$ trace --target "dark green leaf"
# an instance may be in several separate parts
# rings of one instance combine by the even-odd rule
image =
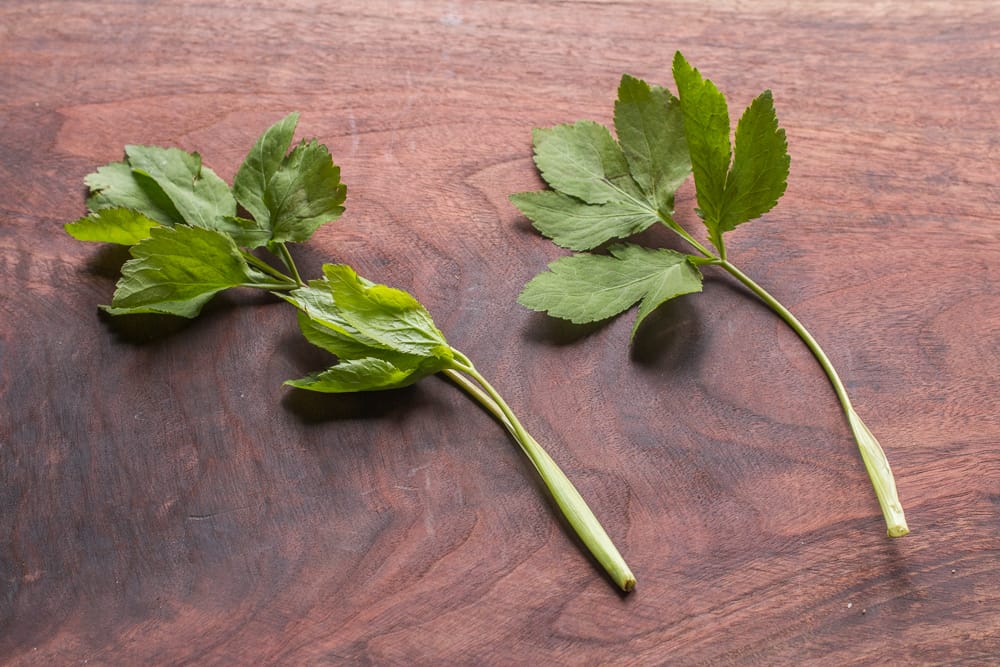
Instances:
[[[104,242],[125,245],[133,245],[149,237],[150,230],[161,225],[136,210],[121,208],[105,208],[97,211],[72,223],[67,224],[63,227],[72,237],[82,241]]]
[[[224,289],[245,284],[267,283],[267,277],[251,269],[232,240],[224,234],[195,227],[178,226],[153,228],[149,238],[130,248],[133,259],[125,263],[109,312],[113,314],[140,313],[148,312],[172,314],[190,318],[196,316],[204,304],[216,293]]]
[[[552,188],[592,204],[598,204],[633,198],[642,201],[641,191],[630,175],[628,165],[621,149],[604,126],[590,121],[580,121],[572,125],[566,124],[547,129],[535,129],[534,134],[535,162],[542,176]]]
[[[645,82],[626,74],[622,77],[615,106],[614,122],[620,145],[630,168],[631,174],[656,209],[672,216],[675,192],[691,172],[691,164],[684,132],[684,118],[678,100],[663,88],[649,85]]]
[[[560,246],[574,250],[591,250],[611,239],[628,237],[646,229],[658,221],[658,217],[652,209],[633,200],[615,201],[599,205],[588,204],[576,198],[551,190],[515,194],[510,197],[511,202],[527,217],[532,221],[535,228]]]
[[[677,52],[674,59],[673,71],[684,119],[685,132],[693,171],[699,208],[712,240],[718,248],[721,244],[721,230],[719,229],[727,177],[731,159],[730,129],[727,103],[723,95],[710,80],[706,80]]]
[[[786,189],[790,165],[785,132],[779,127],[770,91],[765,91],[752,102],[738,122],[736,133],[734,158],[731,172],[726,183],[725,195],[719,222],[721,232],[729,231],[737,225],[760,216],[773,208]]]
[[[240,167],[234,179],[233,192],[236,199],[254,218],[262,229],[270,229],[271,221],[271,213],[264,200],[265,194],[274,175],[281,165],[291,144],[299,117],[299,113],[291,113],[270,127],[260,136]]]
[[[632,334],[647,315],[664,302],[676,296],[701,290],[701,273],[680,253],[665,249],[650,249],[635,245],[624,244],[612,247],[610,256],[583,254],[562,258],[550,264],[547,271],[538,275],[527,284],[517,300],[526,307],[578,323],[595,322],[617,315],[640,301],[642,305]]]

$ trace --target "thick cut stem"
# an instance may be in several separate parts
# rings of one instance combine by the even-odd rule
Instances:
[[[551,457],[524,428],[503,399],[466,358],[456,351],[457,367],[443,371],[445,375],[451,379],[498,419],[503,426],[510,432],[534,466],[560,509],[578,536],[616,584],[624,591],[631,591],[635,586],[635,577],[606,532],[577,490]],[[464,373],[473,378],[473,383]]]
[[[721,259],[718,264],[758,296],[796,332],[813,354],[827,375],[845,412],[879,502],[887,527],[889,537],[902,537],[909,532],[892,473],[885,454],[878,441],[856,413],[848,396],[846,389],[829,359],[817,342],[796,317],[768,292],[727,260]]]

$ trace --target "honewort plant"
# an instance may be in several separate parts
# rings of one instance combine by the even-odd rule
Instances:
[[[580,253],[558,259],[526,285],[518,299],[524,306],[578,323],[595,322],[615,316],[639,303],[631,336],[652,311],[670,299],[702,290],[702,268],[712,266],[726,271],[761,299],[799,335],[823,368],[843,408],[876,493],[891,538],[909,533],[889,463],[878,441],[857,414],[830,359],[800,321],[775,298],[728,259],[724,234],[772,209],[785,191],[790,162],[784,130],[779,127],[770,90],[760,94],[743,113],[735,129],[735,146],[731,143],[728,105],[723,94],[678,52],[672,66],[677,95],[628,75],[622,76],[614,111],[615,140],[606,127],[588,120],[534,131],[534,156],[539,172],[551,189],[511,195],[512,203],[531,220],[538,231],[561,246]],[[707,231],[709,245],[702,244],[673,218],[676,190],[693,172],[698,214]],[[689,254],[620,241],[661,223],[681,237],[694,251]]]
[[[336,355],[336,362],[327,369],[286,383],[310,391],[337,393],[390,389],[405,386],[439,372],[476,400],[504,426],[523,450],[576,534],[621,590],[630,591],[635,585],[634,575],[584,500],[556,463],[530,435],[501,396],[464,354],[450,346],[426,309],[409,293],[367,281],[346,265],[324,264],[322,278],[305,283],[300,275],[287,244],[307,241],[319,226],[342,215],[346,189],[326,147],[316,141],[301,142],[289,151],[299,115],[291,114],[268,129],[255,144],[235,176],[232,188],[202,163],[199,155],[174,148],[126,146],[124,160],[100,168],[84,180],[92,192],[87,202],[90,214],[65,228],[76,239],[132,246],[110,305],[103,308],[110,314],[158,313],[193,318],[217,292],[237,287],[263,289],[280,297],[297,309],[299,326],[307,341]]]

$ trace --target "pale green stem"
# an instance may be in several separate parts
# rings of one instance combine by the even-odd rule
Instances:
[[[275,278],[284,284],[293,284],[294,287],[299,285],[294,285],[295,281],[279,271],[266,262],[257,257],[247,250],[242,250],[241,255],[253,266],[270,276]]]
[[[619,587],[624,591],[631,591],[635,586],[635,577],[600,523],[577,490],[550,456],[525,429],[499,394],[464,355],[457,351],[455,369],[444,370],[444,374],[457,384],[497,418],[516,440],[535,468],[562,512],[580,539]],[[471,381],[461,373],[469,374],[476,382]]]
[[[278,248],[279,254],[283,262],[292,274],[295,281],[299,286],[306,286],[299,273],[296,265],[285,243],[283,242],[278,244]]]
[[[818,343],[794,315],[769,293],[735,266],[723,258],[717,263],[759,297],[791,327],[805,343],[826,373],[845,412],[879,502],[887,527],[889,537],[901,537],[909,532],[892,473],[885,454],[878,441],[856,413],[843,384],[832,364]]]

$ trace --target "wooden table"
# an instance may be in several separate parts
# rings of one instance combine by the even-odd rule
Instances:
[[[1000,255],[998,166],[1000,4],[984,1],[699,2],[338,2],[212,0],[208,2],[6,2],[0,5],[0,535],[0,662],[17,665],[269,664],[996,664],[1000,657]],[[341,397],[306,395],[281,386],[326,361],[300,338],[288,308],[270,297],[239,293],[217,298],[196,321],[102,318],[95,307],[109,300],[124,252],[69,239],[61,226],[85,213],[82,177],[135,142],[195,149],[228,181],[259,131],[291,110],[301,110],[300,135],[328,143],[349,186],[347,213],[295,254],[311,276],[324,261],[349,262],[370,278],[411,290],[428,306],[453,344],[474,359],[589,499],[639,577],[634,593],[619,595],[561,524],[529,465],[499,425],[448,382],[432,377],[407,390]],[[913,534],[891,542],[847,426],[821,370],[791,330],[734,282],[709,270],[704,292],[667,305],[628,350],[629,316],[602,327],[575,327],[529,312],[514,301],[523,283],[563,252],[536,234],[505,197],[541,184],[531,160],[531,128],[588,118],[608,123],[622,71],[667,85],[676,48],[722,87],[737,113],[760,90],[772,88],[793,158],[788,193],[771,214],[730,234],[730,255],[795,311],[826,348],[893,464]],[[696,228],[690,182],[679,197],[682,223]]]

